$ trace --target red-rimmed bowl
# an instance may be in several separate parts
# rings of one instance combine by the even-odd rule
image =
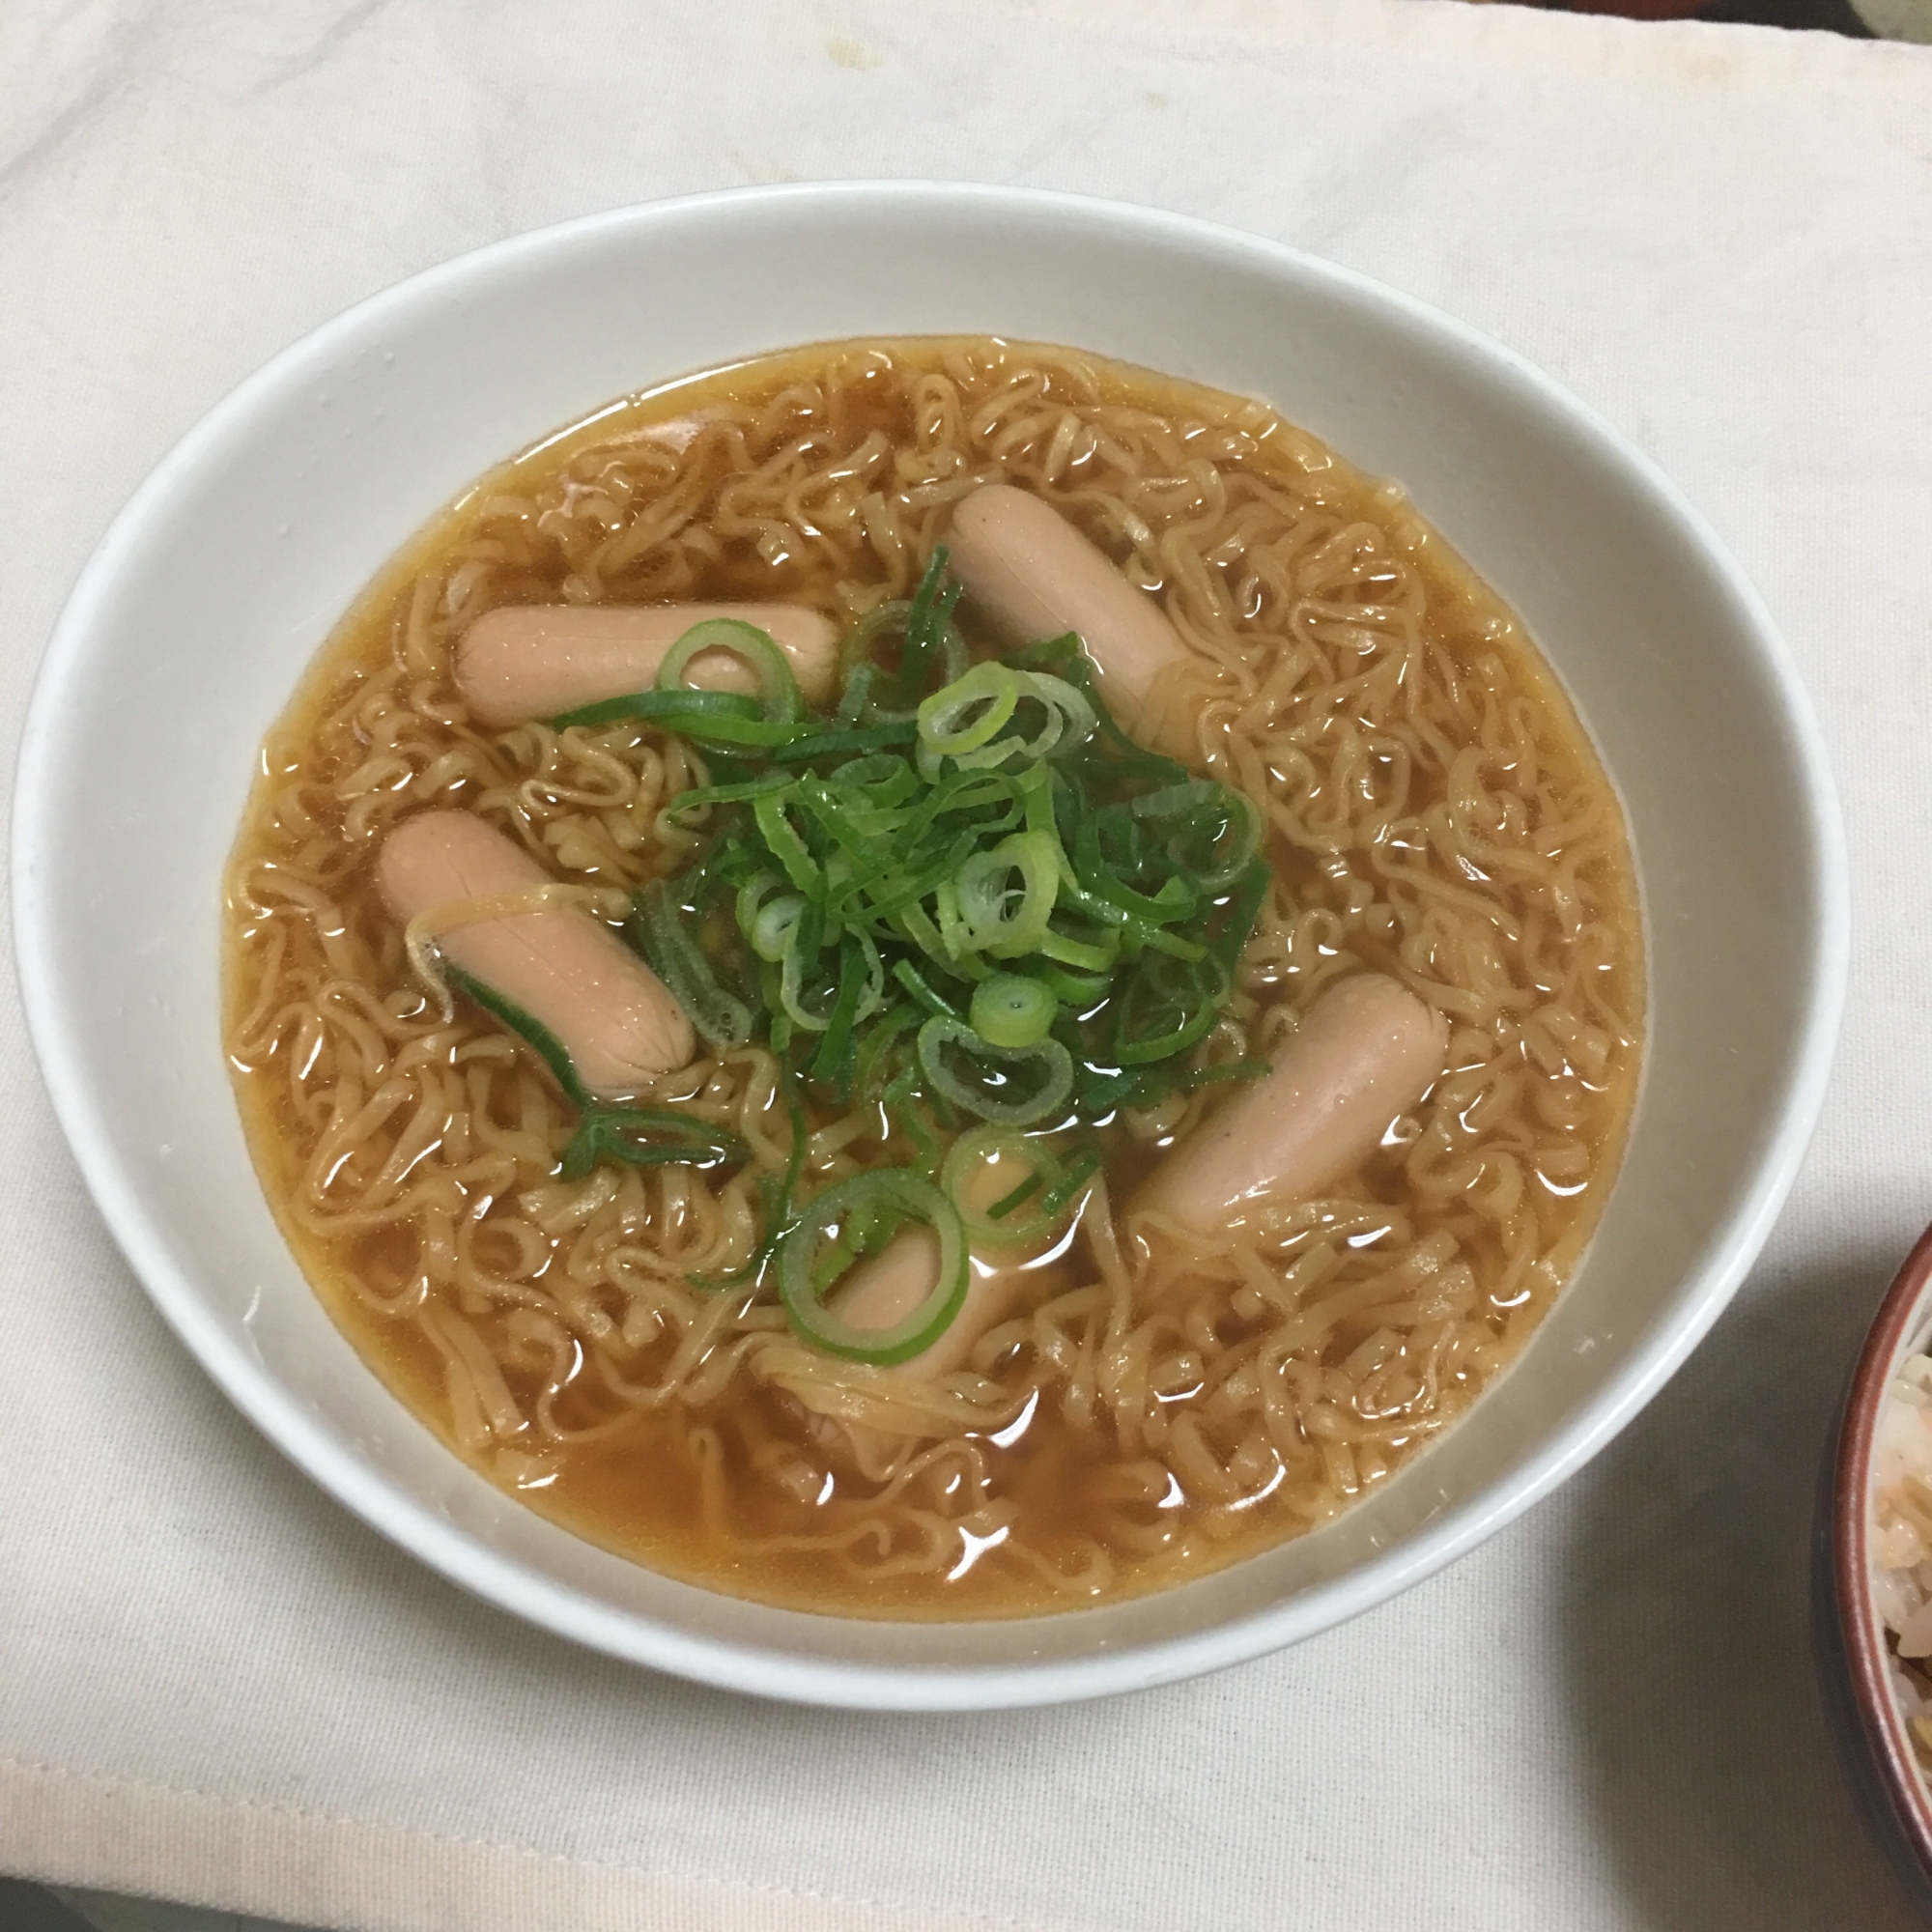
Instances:
[[[1888,1640],[1873,1591],[1871,1484],[1874,1447],[1883,1404],[1907,1357],[1932,1347],[1932,1230],[1928,1230],[1910,1254],[1882,1301],[1851,1378],[1841,1427],[1821,1494],[1817,1530],[1818,1633],[1836,1728],[1855,1780],[1896,1865],[1923,1906],[1932,1910],[1932,1791],[1918,1767],[1907,1720],[1893,1690],[1888,1667]]]

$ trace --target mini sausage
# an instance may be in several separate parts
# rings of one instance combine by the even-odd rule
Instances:
[[[830,694],[837,670],[838,636],[829,618],[806,607],[771,603],[675,603],[634,606],[511,605],[487,612],[472,623],[457,647],[454,679],[477,722],[489,726],[501,726],[560,714],[600,700],[651,689],[670,646],[696,623],[716,618],[737,619],[766,632],[786,655],[806,700],[816,703]],[[749,666],[734,654],[721,650],[701,653],[687,668],[687,681],[698,688],[756,695],[758,684]]]
[[[1076,632],[1099,672],[1102,694],[1124,726],[1131,730],[1155,674],[1184,654],[1182,642],[1153,599],[1129,583],[1113,562],[1044,500],[1010,485],[990,484],[980,487],[955,506],[947,539],[951,566],[979,611],[1019,644]]]
[[[842,1320],[861,1329],[887,1329],[909,1317],[934,1289],[939,1276],[940,1251],[937,1235],[929,1227],[916,1226],[902,1230],[876,1256],[852,1267],[828,1305]],[[1017,1264],[998,1264],[970,1254],[967,1294],[952,1321],[928,1348],[895,1368],[897,1373],[930,1377],[947,1374],[963,1365],[977,1340],[1009,1313],[1024,1285],[1031,1255]]]
[[[586,1090],[603,1097],[634,1093],[652,1074],[681,1067],[694,1057],[696,1043],[691,1022],[662,980],[605,925],[573,905],[462,923],[438,936],[438,945],[452,963],[537,1019],[564,1045]],[[511,894],[552,883],[549,874],[514,841],[466,810],[424,811],[396,826],[381,847],[378,886],[392,915],[404,923],[438,906]]]
[[[1169,1153],[1129,1203],[1132,1210],[1156,1210],[1204,1233],[1239,1221],[1270,1203],[1309,1195],[1356,1167],[1375,1149],[1394,1118],[1418,1104],[1441,1071],[1447,1043],[1447,1022],[1391,977],[1363,972],[1340,980],[1314,1001],[1268,1075],[1214,1112],[1185,1142]]]

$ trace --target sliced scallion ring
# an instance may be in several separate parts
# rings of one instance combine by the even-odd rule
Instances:
[[[1063,1176],[1063,1165],[1043,1140],[1006,1127],[986,1125],[964,1134],[951,1147],[941,1170],[940,1182],[957,1210],[972,1247],[1022,1247],[1038,1241],[1050,1231],[1060,1214],[1042,1212],[1041,1201],[1053,1191]]]
[[[1211,795],[1165,816],[1171,830],[1165,845],[1167,859],[1206,894],[1225,889],[1244,870],[1259,849],[1263,822],[1259,810],[1245,795],[1204,781],[1136,801],[1133,810],[1144,816],[1151,800],[1168,799],[1204,788]]]
[[[920,787],[920,781],[905,757],[894,752],[880,752],[852,758],[837,770],[836,778],[840,790],[860,794],[867,805],[880,810],[894,810],[905,804]]]
[[[734,655],[750,666],[758,680],[763,696],[762,715],[769,724],[790,726],[797,724],[803,700],[788,660],[768,634],[747,622],[730,618],[712,618],[695,624],[680,636],[661,663],[657,682],[658,690],[670,693],[682,689],[683,674],[692,659],[709,650],[719,650]]]
[[[1021,696],[1032,698],[1041,706],[1043,715],[1039,729],[1032,739],[1015,739],[1018,755],[1030,764],[1071,749],[1093,734],[1096,716],[1087,698],[1072,685],[1054,675],[1022,670],[1013,672]]]
[[[738,882],[734,899],[735,920],[741,934],[751,941],[757,917],[772,894],[783,891],[786,882],[775,872],[760,868]]]
[[[741,927],[753,951],[761,958],[775,964],[782,961],[807,905],[805,897],[797,893],[782,893],[757,906],[749,923],[744,923],[741,916]]]
[[[1080,1016],[1084,1009],[1094,1008],[1108,997],[1114,981],[1107,973],[1083,973],[1051,964],[1041,964],[1033,968],[1036,977],[1063,1003],[1073,1009],[1076,1016]]]
[[[791,786],[781,791],[762,793],[753,804],[753,816],[768,847],[795,887],[809,895],[822,891],[823,873],[803,838],[787,817],[785,808],[792,798]]]
[[[1072,1056],[1063,1043],[1049,1037],[1022,1049],[992,1047],[965,1023],[937,1016],[923,1022],[917,1037],[918,1061],[931,1090],[957,1107],[980,1119],[1010,1127],[1031,1126],[1059,1113],[1072,1089]],[[948,1051],[957,1051],[967,1058],[980,1077],[970,1085],[948,1065]]]
[[[976,854],[962,865],[955,879],[956,910],[972,949],[997,958],[1012,958],[1039,949],[1056,902],[1060,881],[1056,843],[1045,834],[1028,832],[1011,834],[989,851]]]
[[[952,1321],[964,1300],[969,1283],[968,1250],[960,1217],[948,1197],[930,1181],[910,1169],[876,1170],[835,1184],[809,1204],[776,1251],[781,1300],[792,1328],[809,1344],[845,1359],[880,1366],[905,1361],[932,1345]],[[931,1227],[939,1248],[937,1279],[923,1302],[898,1323],[884,1329],[862,1328],[842,1320],[824,1302],[839,1277],[825,1278],[821,1257],[837,1229],[838,1242],[855,1261],[883,1243],[872,1231],[889,1224],[895,1233],[908,1221]],[[854,1223],[861,1224],[861,1240],[856,1245],[848,1238]]]
[[[796,1027],[810,1033],[824,1033],[831,1024],[837,1010],[839,990],[835,974],[828,975],[820,971],[818,979],[809,983],[807,978],[808,964],[801,942],[802,920],[789,933],[780,966],[780,999],[782,1009]],[[811,964],[817,970],[818,962],[815,956]]]
[[[740,803],[788,788],[791,781],[782,774],[767,774],[759,778],[744,782],[691,788],[677,795],[657,816],[660,832],[667,824],[679,831],[691,831],[685,814],[713,805]]]
[[[1013,715],[1020,689],[1017,675],[998,661],[986,661],[975,666],[966,674],[921,701],[916,718],[922,746],[939,756],[956,756],[983,746],[996,735]]]
[[[1082,940],[1050,927],[1040,940],[1038,951],[1048,958],[1094,975],[1110,974],[1120,960],[1121,951],[1118,934],[1104,930],[1093,940]]]
[[[980,982],[973,990],[969,1017],[973,1030],[991,1046],[1009,1049],[1030,1047],[1049,1034],[1058,1011],[1058,1000],[1040,980],[1021,975],[1001,973]]]

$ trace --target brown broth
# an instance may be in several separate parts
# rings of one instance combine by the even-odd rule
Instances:
[[[895,1618],[1013,1617],[1091,1600],[1057,1588],[995,1547],[962,1561],[953,1577],[876,1575],[828,1561],[822,1548],[778,1548],[812,1512],[761,1469],[760,1459],[799,1445],[800,1421],[786,1399],[742,1375],[703,1417],[717,1443],[710,1480],[722,1484],[731,1534],[723,1538],[700,1507],[709,1450],[681,1403],[630,1412],[611,1434],[529,1458],[465,1451],[452,1424],[442,1358],[414,1322],[377,1312],[369,1292],[401,1293],[418,1266],[415,1236],[393,1229],[355,1241],[319,1239],[291,1208],[317,1128],[297,1098],[286,1049],[253,1061],[230,1052],[247,1138],[265,1188],[303,1270],[340,1328],[402,1405],[488,1478],[570,1531],[667,1574],[744,1597],[798,1608]],[[348,767],[317,757],[321,725],[358,685],[391,661],[418,576],[488,523],[493,499],[534,495],[590,450],[621,451],[728,402],[764,402],[823,365],[834,350],[822,346],[671,383],[606,410],[533,447],[478,483],[398,554],[332,636],[264,748],[264,774],[237,844],[236,870],[285,848],[272,815],[275,778],[301,770],[324,788]],[[1321,478],[1343,518],[1376,526],[1427,588],[1427,635],[1458,662],[1499,656],[1546,719],[1539,753],[1589,778],[1600,767],[1565,696],[1510,614],[1399,495],[1335,462]],[[1634,1017],[1630,1037],[1590,1093],[1588,1122],[1575,1136],[1588,1153],[1586,1180],[1565,1194],[1547,1186],[1534,1206],[1553,1281],[1573,1265],[1610,1186],[1634,1089],[1642,968],[1634,883],[1621,838],[1593,880],[1620,941],[1605,978],[1611,1004]],[[1038,1548],[1074,1550],[1096,1513],[1095,1495],[1121,1459],[1106,1428],[1084,1425],[1042,1398],[1020,1427],[980,1441],[999,1494],[1012,1503]],[[1144,1527],[1177,1527],[1165,1548],[1142,1553],[1116,1547],[1106,1597],[1140,1594],[1244,1556],[1312,1525],[1277,1494],[1234,1511],[1182,1494],[1174,1508],[1140,1511]],[[789,598],[838,611],[830,569],[728,542],[689,594],[705,598]],[[1269,853],[1302,906],[1332,906],[1337,922],[1352,921],[1362,874],[1349,860],[1326,864],[1277,836]],[[1179,417],[1200,406],[1205,393],[1146,372],[1096,363],[1111,398]],[[260,964],[243,944],[244,919],[231,902],[225,961],[230,1037],[259,989]],[[876,428],[898,445],[911,434],[903,395],[884,383],[840,427],[849,440]],[[334,886],[358,932],[385,926],[365,862],[343,869]],[[1357,1180],[1361,1198],[1402,1205],[1406,1144],[1375,1155]],[[554,600],[564,572],[506,573],[492,590],[495,603]],[[1491,1318],[1502,1361],[1548,1304],[1541,1290],[1520,1313]],[[1111,1129],[1110,1175],[1123,1183],[1159,1153]],[[1400,971],[1393,945],[1351,923],[1347,945],[1366,967]],[[501,1344],[505,1381],[519,1404],[534,1404],[545,1378]],[[565,1391],[554,1412],[566,1426],[609,1419],[582,1382]],[[937,357],[944,344],[887,343],[891,354],[915,365]],[[1443,1399],[1459,1410],[1495,1371],[1491,1363]],[[1324,1361],[1341,1362],[1365,1335],[1344,1326]],[[1477,1232],[1468,1250],[1481,1265],[1501,1267]],[[482,1334],[501,1336],[497,1314],[469,1312]]]

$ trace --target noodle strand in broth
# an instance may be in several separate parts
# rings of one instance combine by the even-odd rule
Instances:
[[[270,736],[228,877],[225,1040],[257,1166],[293,1248],[336,1321],[398,1396],[473,1467],[577,1532],[671,1574],[759,1600],[864,1616],[1023,1614],[1154,1589],[1319,1525],[1386,1480],[1513,1359],[1572,1269],[1612,1179],[1637,1073],[1643,980],[1634,882],[1617,798],[1564,696],[1517,623],[1391,486],[1374,484],[1265,407],[1068,351],[969,338],[821,345],[668,385],[597,416],[486,477],[400,554],[343,624]],[[750,600],[808,605],[844,631],[916,588],[960,500],[987,482],[1011,483],[1053,506],[1161,606],[1186,649],[1150,688],[1134,734],[1247,797],[1262,812],[1272,879],[1226,1005],[1188,1063],[1201,1071],[1279,1054],[1322,990],[1364,970],[1397,979],[1447,1022],[1445,1070],[1355,1173],[1206,1235],[1134,1202],[1136,1185],[1229,1095],[1211,1080],[1092,1124],[1105,1156],[1069,1237],[1026,1272],[1023,1293],[945,1375],[841,1360],[800,1339],[768,1286],[704,1287],[748,1264],[794,1155],[803,1196],[912,1155],[875,1099],[789,1107],[779,1058],[757,1037],[648,1078],[637,1105],[674,1111],[750,1149],[741,1165],[605,1165],[562,1179],[577,1112],[542,1063],[484,1010],[426,984],[373,882],[384,835],[419,811],[460,808],[509,838],[593,916],[703,849],[706,817],[664,809],[712,775],[701,748],[644,721],[481,726],[451,681],[454,647],[477,617],[506,605]],[[483,906],[441,913],[412,936],[421,950]],[[976,654],[997,648],[967,605],[960,618]]]

